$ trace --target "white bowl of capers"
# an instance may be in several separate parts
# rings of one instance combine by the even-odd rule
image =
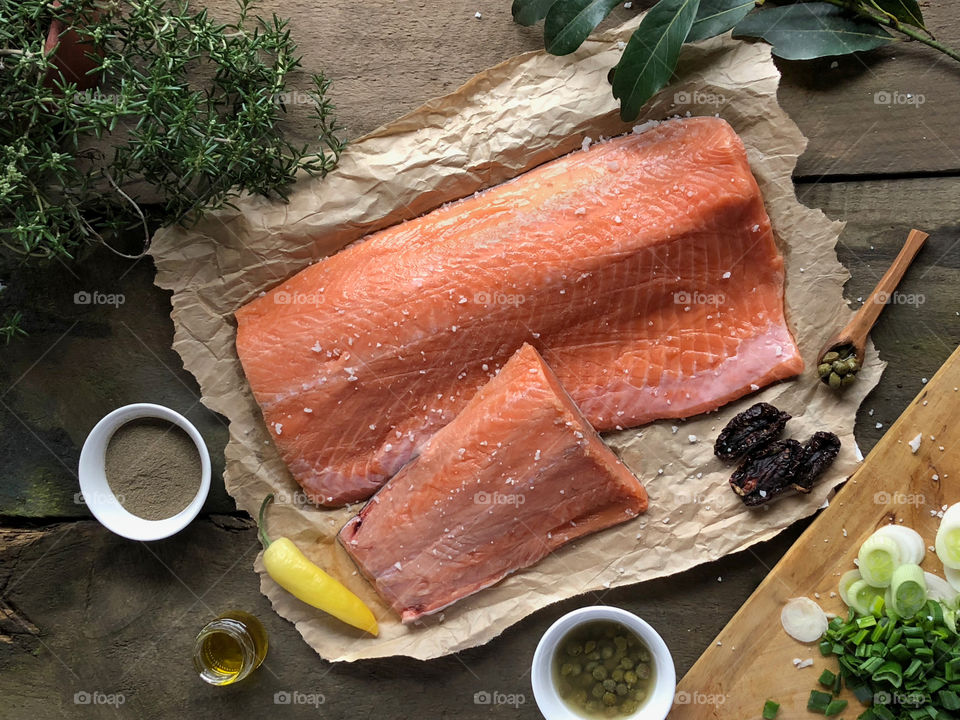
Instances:
[[[579,609],[561,617],[543,635],[534,654],[531,677],[536,702],[546,720],[586,720],[599,717],[610,717],[625,720],[664,720],[672,707],[676,688],[676,676],[672,656],[659,634],[641,618],[625,610],[607,606],[593,606]]]

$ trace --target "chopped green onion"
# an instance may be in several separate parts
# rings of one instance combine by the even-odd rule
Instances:
[[[833,699],[831,694],[815,690],[812,690],[808,699],[807,710],[820,714],[825,714],[828,707]]]
[[[881,663],[873,672],[872,679],[877,682],[885,681],[895,688],[900,688],[902,684],[902,669],[901,664],[891,661]]]
[[[819,678],[818,682],[825,687],[832,687],[835,680],[837,676],[832,672],[828,669],[824,669]]]
[[[918,659],[914,659],[903,673],[905,677],[909,678],[913,678],[922,668],[922,661]]]
[[[827,706],[825,710],[825,715],[830,716],[834,716],[845,710],[849,702],[844,699],[833,699]]]
[[[809,711],[830,716],[848,712],[847,702],[838,698],[843,683],[865,707],[856,715],[859,720],[957,720],[960,716],[960,637],[956,631],[959,595],[944,587],[953,572],[960,590],[960,502],[946,516],[955,534],[941,540],[955,556],[957,568],[949,572],[947,581],[922,570],[916,560],[918,536],[913,531],[897,532],[894,525],[868,539],[860,549],[860,569],[846,574],[841,582],[841,595],[850,608],[847,619],[835,618],[826,623],[826,630],[819,642],[820,654],[837,656],[838,670],[824,669],[818,679],[820,689],[812,691],[808,700]]]
[[[960,695],[953,691],[949,690],[942,690],[938,692],[938,698],[941,704],[946,710],[951,711],[960,710]]]
[[[779,703],[767,699],[763,707],[762,716],[763,720],[774,720],[778,713],[780,707]]]
[[[868,685],[864,684],[862,685],[857,685],[851,688],[851,690],[858,701],[864,704],[873,700],[875,693]]]

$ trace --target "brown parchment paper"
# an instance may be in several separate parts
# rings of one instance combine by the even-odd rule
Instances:
[[[323,180],[302,179],[287,205],[249,196],[189,229],[169,228],[156,233],[152,246],[159,286],[173,290],[174,347],[200,383],[204,403],[230,420],[224,482],[239,507],[254,515],[266,492],[278,493],[267,523],[272,536],[288,535],[313,560],[343,581],[369,604],[381,621],[381,637],[367,638],[288,595],[266,575],[257,557],[262,589],[280,615],[293,622],[306,641],[327,660],[353,660],[399,654],[428,659],[484,643],[535,610],[567,597],[675,573],[764,541],[820,507],[858,462],[853,432],[856,408],[878,379],[883,367],[871,345],[858,381],[841,398],[815,380],[813,362],[822,342],[852,315],[841,295],[847,275],[833,249],[843,225],[797,203],[790,174],[807,141],[775,101],[779,76],[766,45],[716,39],[685,48],[675,82],[650,102],[639,122],[687,114],[718,114],[728,120],[743,138],[786,261],[788,317],[809,367],[803,377],[766,389],[716,412],[684,422],[666,421],[609,435],[606,439],[644,483],[650,495],[650,510],[638,519],[568,545],[537,564],[461,602],[420,626],[404,627],[384,605],[335,542],[336,533],[356,509],[324,510],[306,504],[272,444],[236,356],[234,309],[318,259],[371,232],[503,180],[580,146],[585,137],[612,136],[632,129],[621,122],[605,76],[638,20],[587,41],[575,55],[559,59],[539,51],[518,56],[478,75],[450,95],[435,100],[351,144],[334,172]],[[787,432],[802,440],[816,430],[830,428],[841,437],[843,448],[835,465],[809,496],[788,497],[759,510],[747,511],[727,486],[731,469],[712,456],[712,440],[731,416],[761,398],[793,414]]]

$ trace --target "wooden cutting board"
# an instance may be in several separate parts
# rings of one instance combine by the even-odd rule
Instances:
[[[678,685],[677,701],[669,717],[673,720],[704,718],[743,720],[759,718],[766,699],[781,703],[778,720],[817,718],[806,710],[807,699],[824,667],[837,671],[836,657],[822,657],[816,644],[802,644],[787,636],[780,624],[781,606],[792,597],[807,596],[817,600],[826,612],[846,615],[846,608],[836,592],[839,575],[852,568],[860,543],[880,525],[900,521],[920,532],[929,547],[922,567],[941,576],[944,568],[931,549],[939,521],[936,512],[960,499],[960,351],[959,347],[896,421],[830,503],[779,562]],[[850,700],[849,708],[838,717],[855,718],[863,709],[847,690],[842,696]],[[792,660],[813,658],[813,666],[796,670]],[[915,455],[909,444],[921,432],[924,439]]]

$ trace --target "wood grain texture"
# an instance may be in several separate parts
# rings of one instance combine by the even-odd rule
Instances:
[[[90,521],[59,523],[40,528],[0,531],[0,718],[7,720],[69,718],[349,718],[357,720],[480,720],[484,718],[540,719],[531,690],[528,670],[537,639],[560,614],[597,601],[617,605],[642,615],[664,635],[681,670],[687,669],[701,652],[703,639],[713,637],[799,533],[791,528],[774,541],[683,574],[625,588],[575,598],[532,615],[483,647],[427,662],[400,657],[346,664],[324,663],[291,626],[274,613],[249,568],[258,546],[252,522],[216,515],[195,522],[179,536],[155,544],[129,543]],[[193,639],[204,623],[231,607],[240,607],[261,617],[269,633],[270,648],[264,665],[246,681],[230,688],[209,688],[198,679],[190,661]],[[78,706],[73,702],[76,692],[123,694],[124,706]],[[275,705],[277,692],[323,694],[325,702],[318,709],[308,704]],[[517,705],[474,703],[475,692],[517,695]]]
[[[780,719],[809,717],[805,704],[823,666],[837,672],[836,660],[822,658],[815,644],[801,644],[786,635],[778,621],[781,608],[790,597],[816,597],[825,611],[843,615],[847,610],[836,592],[838,577],[852,567],[860,545],[879,526],[898,522],[917,530],[931,546],[939,523],[936,513],[943,506],[960,501],[960,426],[955,421],[955,411],[960,395],[960,352],[959,348],[911,403],[837,495],[785,555],[678,685],[678,703],[669,716],[674,720],[717,717],[718,707],[723,717],[758,718],[765,700],[771,697],[781,704]],[[922,563],[924,569],[943,576],[943,566],[930,551]],[[794,669],[792,659],[814,658],[812,668]],[[915,455],[908,443],[919,434],[923,439]],[[849,693],[844,693],[855,707],[859,706]]]
[[[93,253],[74,268],[22,274],[7,291],[40,299],[28,315],[32,336],[4,349],[0,369],[0,518],[0,681],[0,718],[95,718],[268,717],[280,711],[292,717],[411,718],[538,718],[526,672],[538,637],[559,614],[591,602],[609,602],[642,614],[665,635],[680,674],[689,668],[798,535],[804,523],[762,546],[677,576],[568,601],[542,610],[482,648],[428,663],[395,659],[343,666],[325,664],[269,606],[248,566],[256,549],[253,527],[238,519],[209,514],[235,511],[220,478],[226,431],[217,416],[197,404],[197,387],[172,351],[168,295],[154,287],[151,262],[127,263],[104,253]],[[347,138],[357,136],[455,87],[485,67],[542,44],[541,28],[521,28],[510,21],[508,0],[387,2],[264,0],[260,9],[294,18],[293,32],[305,56],[305,72],[325,69],[334,80],[333,94]],[[837,251],[852,275],[845,292],[853,305],[866,296],[897,253],[910,226],[932,233],[899,290],[924,301],[888,306],[872,333],[888,370],[859,413],[856,434],[864,452],[872,447],[960,341],[957,289],[960,278],[960,180],[955,177],[855,182],[804,182],[797,187],[800,200],[848,222]],[[812,142],[796,170],[802,178],[957,171],[960,148],[953,112],[960,98],[958,69],[922,47],[900,45],[858,58],[779,64],[784,75],[780,101]],[[106,411],[135,400],[161,402],[187,414],[200,428],[214,457],[214,486],[203,515],[178,537],[148,547],[123,541],[90,520],[85,507],[74,502],[76,462],[84,436]],[[266,666],[247,682],[224,691],[206,687],[192,673],[188,657],[194,633],[213,615],[236,605],[255,612],[266,622],[273,646]],[[936,0],[925,12],[940,38],[960,45],[960,21],[945,0]],[[124,692],[124,707],[74,705],[76,691]],[[80,290],[123,293],[126,301],[118,307],[74,304],[73,295]],[[325,707],[274,705],[274,692],[324,693]],[[525,695],[520,707],[474,705],[474,693],[485,690]],[[875,92],[924,93],[924,104],[874,104]],[[295,108],[291,129],[309,142],[303,108]],[[624,21],[636,12],[619,6],[613,21]],[[231,7],[231,0],[208,0],[212,9]]]
[[[304,56],[304,70],[291,80],[293,89],[307,88],[309,73],[323,71],[333,80],[332,96],[347,137],[356,137],[436,96],[448,93],[478,72],[519,53],[543,48],[542,24],[525,29],[512,21],[509,0],[474,0],[463,2],[367,0],[359,5],[336,0],[260,0],[260,9],[293,18],[292,33]],[[899,42],[872,52],[808,62],[776,61],[783,74],[780,102],[811,142],[795,170],[798,177],[960,171],[960,134],[953,131],[955,110],[960,104],[960,64],[919,43]],[[960,47],[960,18],[946,0],[936,0],[923,10],[928,23],[942,42]],[[310,143],[315,137],[308,124],[308,107],[294,103],[288,128],[301,143]],[[644,0],[627,9],[620,4],[602,28],[625,21],[654,3]],[[229,17],[234,0],[206,0],[213,13]]]
[[[819,355],[818,363],[822,363],[824,355],[831,351],[852,347],[854,356],[862,363],[865,356],[865,351],[868,335],[890,299],[895,297],[894,293],[907,270],[928,237],[928,233],[915,229],[911,229],[902,249],[874,288],[849,322],[833,336],[827,340]]]

